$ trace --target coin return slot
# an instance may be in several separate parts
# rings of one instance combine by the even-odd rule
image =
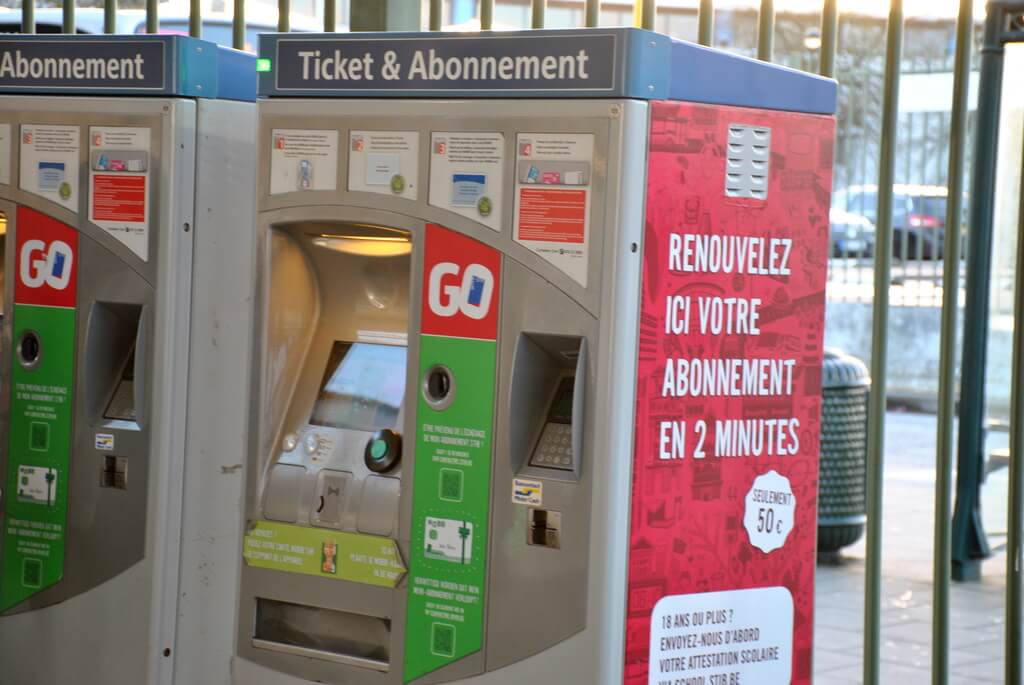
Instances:
[[[103,460],[103,466],[101,476],[101,487],[127,490],[127,458],[108,455],[104,455]]]
[[[454,380],[450,370],[441,364],[433,367],[428,371],[423,383],[423,390],[426,401],[436,410],[442,410],[450,406],[454,398]]]
[[[539,509],[529,509],[529,519],[528,544],[534,546],[542,546],[556,549],[560,548],[561,526],[561,512]]]

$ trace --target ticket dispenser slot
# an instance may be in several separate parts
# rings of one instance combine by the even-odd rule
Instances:
[[[269,327],[265,353],[266,408],[276,437],[260,439],[269,451],[255,517],[321,531],[324,546],[331,547],[337,533],[396,538],[401,490],[412,242],[411,232],[383,226],[335,222],[298,222],[273,227],[270,232],[270,276],[267,288]],[[251,644],[256,649],[319,659],[382,672],[391,667],[391,602],[367,603],[366,585],[337,576],[339,570],[328,554],[323,562],[331,579],[311,579],[323,583],[324,606],[309,607],[309,576],[278,573],[254,590]]]
[[[85,353],[88,360],[86,383],[90,414],[101,422],[121,428],[132,428],[140,423],[144,385],[143,362],[145,358],[144,307],[137,304],[96,301],[92,304],[86,338]]]
[[[578,480],[582,464],[584,393],[586,358],[586,339],[581,337],[528,333],[521,333],[517,344],[510,396],[511,421],[521,423],[511,430],[512,456],[516,472],[551,478]]]

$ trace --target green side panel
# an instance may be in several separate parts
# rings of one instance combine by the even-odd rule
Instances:
[[[303,574],[393,588],[397,585],[406,572],[396,543],[390,538],[299,526],[259,520],[245,536],[244,559],[249,566]]]
[[[454,402],[441,412],[433,409],[420,396],[415,459],[408,605],[405,648],[404,679],[406,683],[482,649],[486,577],[496,362],[496,342],[423,335],[420,340],[420,378],[435,364],[443,364],[451,370],[454,381]]]
[[[12,360],[10,430],[8,440],[9,455],[5,486],[6,499],[0,582],[0,612],[9,609],[36,593],[57,583],[63,578],[69,466],[71,450],[75,339],[75,309],[15,304],[13,340],[20,340],[23,331],[34,330],[43,344],[36,367],[27,371],[16,359]]]

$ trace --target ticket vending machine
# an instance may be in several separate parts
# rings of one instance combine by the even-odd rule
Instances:
[[[233,635],[242,467],[252,270],[252,197],[256,85],[254,57],[182,36],[11,36],[0,40],[0,206],[4,229],[3,325],[0,340],[0,681],[14,685],[47,685],[64,682],[119,685],[227,682]]]
[[[250,685],[447,683],[514,684],[810,683],[819,392],[835,82],[628,28],[470,35],[441,34],[265,35],[260,44],[258,247],[254,373],[234,683]]]

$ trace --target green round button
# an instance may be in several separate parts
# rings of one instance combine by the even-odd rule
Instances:
[[[381,460],[387,455],[388,449],[387,443],[383,440],[377,439],[372,442],[370,450],[372,458],[376,460]]]

